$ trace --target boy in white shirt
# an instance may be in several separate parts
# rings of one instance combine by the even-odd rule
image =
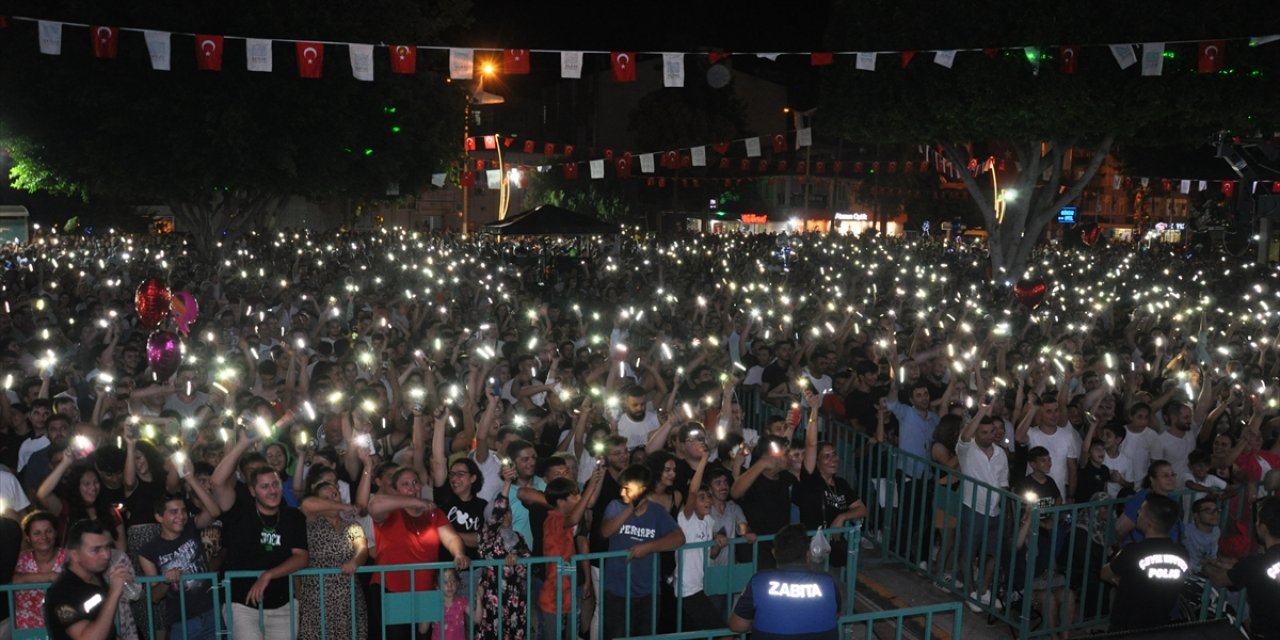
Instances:
[[[723,617],[716,606],[704,591],[705,572],[708,556],[715,557],[721,553],[725,545],[719,539],[709,547],[697,546],[679,551],[675,576],[675,590],[683,612],[682,631],[717,629],[724,626]],[[695,543],[713,541],[712,520],[710,516],[712,500],[710,486],[702,483],[709,457],[709,451],[703,443],[700,457],[690,484],[689,497],[678,515],[677,524],[684,533],[687,546]]]

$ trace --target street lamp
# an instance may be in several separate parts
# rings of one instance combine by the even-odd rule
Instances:
[[[484,91],[484,79],[496,75],[496,68],[492,61],[485,61],[480,66],[480,74],[466,95],[466,100],[464,106],[464,141],[469,137],[472,104],[479,106],[504,103],[505,99],[501,96],[489,93]],[[466,236],[469,224],[470,187],[462,186],[463,190],[462,207],[462,235]],[[470,165],[468,152],[464,144],[463,169],[465,172]]]

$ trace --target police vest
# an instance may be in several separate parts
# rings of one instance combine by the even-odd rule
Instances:
[[[836,629],[838,617],[838,595],[834,579],[826,573],[801,570],[774,569],[763,571],[753,576],[750,585],[756,610],[753,620],[753,630],[773,634],[794,634],[817,633]]]

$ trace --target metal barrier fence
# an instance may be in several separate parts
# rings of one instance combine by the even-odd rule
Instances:
[[[598,593],[603,590],[605,570],[620,568],[628,592],[616,595],[644,605],[641,612],[628,605],[618,614],[622,619],[606,620],[605,594],[600,593],[591,624],[603,630],[607,625],[621,623],[624,629],[661,629],[660,620],[674,625],[675,634],[660,636],[675,639],[734,635],[725,628],[709,631],[688,631],[684,609],[664,585],[665,561],[689,551],[703,553],[703,591],[713,602],[722,601],[727,605],[721,616],[726,624],[733,596],[741,592],[759,565],[762,544],[773,541],[774,535],[761,535],[752,543],[738,537],[720,552],[730,554],[728,565],[712,566],[709,561],[714,541],[690,543],[673,552],[632,560],[627,551],[574,555],[568,563],[553,557],[477,560],[459,577],[468,587],[471,611],[475,612],[475,595],[481,583],[500,597],[493,617],[485,620],[501,638],[504,630],[523,627],[527,638],[538,637],[532,632],[546,622],[548,638],[576,638],[579,631],[583,580],[580,566],[593,564],[592,586]],[[214,634],[234,638],[234,617],[253,616],[248,623],[270,630],[273,618],[283,618],[291,638],[297,635],[302,614],[320,622],[319,637],[325,640],[359,637],[361,605],[378,607],[368,614],[380,623],[372,638],[386,640],[389,627],[442,622],[446,605],[440,586],[453,565],[450,561],[424,564],[361,567],[352,575],[344,575],[338,568],[308,568],[294,573],[288,582],[289,604],[284,612],[230,605],[232,581],[256,580],[261,573],[245,571],[183,575],[183,581],[208,580],[212,585]],[[824,531],[828,536],[843,535],[850,539],[844,567],[833,567],[829,557],[822,568],[835,574],[844,592],[842,615],[852,614],[862,528],[860,524]],[[555,610],[542,615],[537,603],[542,580],[534,576],[540,570],[544,576],[553,566],[559,579],[567,580],[571,597],[566,602],[563,589],[555,589]],[[11,611],[17,612],[17,593],[48,590],[46,584],[0,585],[0,597],[6,598]],[[156,637],[155,607],[144,607],[147,615],[135,622],[143,637]],[[409,592],[387,591],[387,574],[410,572]],[[15,614],[7,623],[14,639],[46,638],[45,629],[17,629]],[[645,571],[653,590],[648,594],[632,592],[633,576]],[[435,572],[435,590],[414,590],[418,573]],[[164,576],[137,576],[145,599],[153,586],[165,582]],[[182,620],[166,622],[187,624],[186,590],[178,590]],[[737,548],[750,546],[750,562],[733,562]],[[678,584],[687,565],[676,561],[670,584]],[[506,607],[507,595],[516,595],[517,609]],[[477,637],[475,620],[467,625],[469,638]],[[509,594],[514,579],[518,593]],[[317,605],[318,611],[299,611]],[[331,597],[334,589],[341,590],[337,598]],[[523,575],[513,579],[508,573]]]

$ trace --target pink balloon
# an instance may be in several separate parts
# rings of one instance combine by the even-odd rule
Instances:
[[[198,302],[192,294],[186,291],[173,292],[170,302],[171,313],[177,328],[181,334],[185,336],[189,334],[190,326],[197,319],[199,312]]]
[[[176,371],[182,360],[182,345],[180,339],[174,334],[167,331],[160,330],[152,333],[147,340],[146,350],[148,363],[151,369],[160,381],[167,381]]]

